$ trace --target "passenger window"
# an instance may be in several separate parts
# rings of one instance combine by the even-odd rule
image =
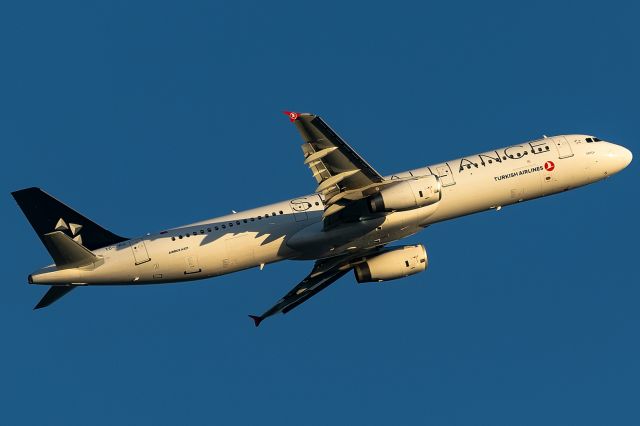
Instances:
[[[172,241],[175,241],[175,237],[171,237]]]
[[[201,229],[200,232],[200,234],[204,234],[204,230]]]
[[[315,204],[317,207],[319,204],[319,202],[316,201]]]
[[[217,231],[220,229],[218,228],[220,227],[216,226],[213,228]]]
[[[254,222],[252,221],[256,220],[252,217],[251,219],[250,217],[250,221]]]
[[[184,237],[181,235],[179,235],[179,239],[182,239]]]
[[[240,225],[241,222],[240,221],[236,221],[236,224],[239,225]]]
[[[280,209],[279,214],[282,215],[283,213],[282,209],[281,211]]]
[[[229,222],[229,227],[233,227],[233,223],[231,222]]]
[[[224,224],[220,226],[224,229],[226,229],[226,225],[225,226]]]
[[[256,218],[259,220],[263,219],[262,218],[260,215]]]
[[[246,223],[248,222],[247,219],[244,219],[243,222]]]
[[[275,216],[277,214],[274,212],[272,212],[272,216]]]
[[[211,228],[207,228],[207,232],[210,232],[208,233],[212,232]]]

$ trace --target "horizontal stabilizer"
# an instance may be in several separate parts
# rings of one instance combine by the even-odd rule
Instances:
[[[61,231],[55,231],[44,235],[42,239],[46,248],[50,254],[58,268],[70,268],[88,265],[97,261],[99,259],[93,253]]]
[[[77,287],[74,286],[51,286],[47,292],[34,308],[34,310],[39,309],[46,307],[50,305]]]

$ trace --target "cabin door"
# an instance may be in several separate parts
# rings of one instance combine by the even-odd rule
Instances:
[[[143,240],[134,240],[130,242],[133,253],[136,265],[142,264],[147,262],[151,260],[148,254],[145,244]]]
[[[558,151],[559,157],[557,158],[561,159],[571,157],[574,155],[572,151],[570,143],[566,139],[566,138],[562,136],[558,136],[553,138],[555,144]]]

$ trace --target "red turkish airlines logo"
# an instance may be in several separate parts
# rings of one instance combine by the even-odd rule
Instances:
[[[549,171],[553,171],[555,167],[555,164],[551,161],[546,161],[544,165],[545,170]]]
[[[295,112],[284,111],[284,114],[288,115],[291,122],[294,122],[299,116],[299,114]]]

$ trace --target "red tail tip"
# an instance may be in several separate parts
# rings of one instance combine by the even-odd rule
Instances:
[[[256,327],[258,327],[264,318],[263,318],[259,316],[251,315],[248,316],[254,321]]]
[[[291,122],[292,122],[296,121],[299,116],[299,113],[287,111],[283,111],[283,113],[287,115],[289,118]]]

